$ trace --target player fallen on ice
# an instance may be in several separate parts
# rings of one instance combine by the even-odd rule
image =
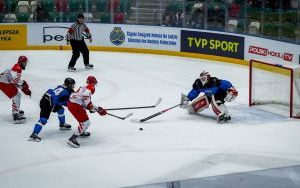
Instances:
[[[79,124],[73,135],[71,136],[67,142],[70,146],[77,148],[81,147],[77,140],[78,136],[83,137],[89,137],[91,133],[87,132],[87,130],[90,125],[90,121],[88,116],[86,110],[89,110],[90,113],[98,112],[99,114],[103,116],[107,114],[106,110],[101,107],[98,107],[94,105],[91,101],[91,96],[94,94],[96,85],[97,85],[97,81],[95,77],[90,75],[87,79],[87,86],[83,86],[79,88],[77,92],[73,93],[72,94],[68,103],[67,106],[69,110],[76,119],[77,120]]]
[[[59,85],[54,89],[50,89],[45,93],[40,101],[40,117],[39,121],[35,124],[33,132],[30,137],[28,141],[36,141],[40,143],[41,139],[38,135],[46,124],[50,116],[51,112],[57,113],[59,122],[59,126],[60,130],[71,130],[71,125],[67,124],[65,121],[64,107],[62,106],[67,106],[67,103],[70,97],[71,93],[75,92],[74,91],[75,84],[75,80],[71,78],[66,78],[63,85]]]
[[[28,62],[28,58],[25,56],[20,56],[17,63],[10,69],[5,70],[4,72],[0,73],[0,90],[4,92],[11,100],[12,98],[12,114],[14,123],[18,124],[26,122],[26,118],[24,116],[24,111],[20,110],[21,94],[19,91],[19,89],[26,95],[31,96],[31,92],[29,88],[29,86],[26,81],[21,79],[22,72],[26,67]]]
[[[196,79],[193,85],[193,89],[189,92],[187,96],[182,95],[181,102],[181,108],[187,109],[190,114],[198,113],[209,107],[210,103],[213,111],[217,116],[217,122],[227,122],[231,120],[231,117],[228,112],[225,102],[230,102],[234,100],[237,96],[238,92],[229,81],[216,78],[217,77],[211,77],[209,73],[205,71],[202,71],[198,79]],[[200,93],[205,93],[202,96],[198,97]],[[189,104],[190,100],[192,102]]]
[[[91,43],[92,41],[92,36],[89,29],[84,22],[84,15],[82,14],[78,14],[76,22],[70,27],[66,35],[67,45],[71,44],[73,54],[69,63],[68,68],[69,71],[76,71],[75,64],[80,55],[81,52],[83,57],[85,68],[88,69],[92,69],[93,65],[89,63],[89,49],[88,49],[84,40],[84,32]]]

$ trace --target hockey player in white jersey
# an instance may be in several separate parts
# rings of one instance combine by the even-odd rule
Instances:
[[[77,141],[78,136],[82,137],[86,137],[90,136],[90,133],[86,131],[90,125],[89,117],[88,116],[86,110],[89,110],[90,113],[98,112],[99,114],[103,116],[107,114],[106,110],[101,107],[98,107],[92,104],[91,98],[95,91],[95,86],[97,85],[97,81],[95,77],[90,75],[87,79],[87,86],[83,86],[78,89],[77,92],[71,94],[69,101],[67,105],[67,106],[69,110],[76,119],[78,121],[79,125],[72,136],[71,136],[67,142],[70,146],[77,148],[81,146],[80,145]]]
[[[20,56],[17,63],[10,69],[5,70],[4,72],[0,73],[0,90],[6,94],[11,100],[12,98],[12,112],[14,123],[19,124],[19,123],[23,123],[27,120],[24,116],[24,111],[20,110],[21,94],[19,91],[19,88],[26,95],[31,96],[31,92],[28,85],[26,81],[21,79],[22,72],[26,67],[28,62],[28,58],[25,56]]]

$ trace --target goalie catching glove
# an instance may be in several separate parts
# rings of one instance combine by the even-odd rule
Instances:
[[[31,96],[31,89],[30,91],[29,86],[25,80],[24,79],[22,86],[21,84],[21,88],[22,92],[26,95]]]
[[[224,100],[227,102],[230,102],[234,100],[238,95],[238,91],[233,87],[232,87],[227,90],[227,94]]]

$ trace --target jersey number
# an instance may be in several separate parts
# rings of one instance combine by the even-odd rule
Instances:
[[[58,95],[59,97],[60,93],[65,89],[62,88],[58,88],[53,91],[57,97]]]

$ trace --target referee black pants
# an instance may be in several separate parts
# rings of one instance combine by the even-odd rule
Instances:
[[[70,40],[70,43],[72,48],[73,54],[68,66],[69,67],[74,67],[78,58],[80,57],[80,53],[82,53],[84,62],[84,65],[88,65],[89,63],[89,51],[83,39],[81,40]]]

